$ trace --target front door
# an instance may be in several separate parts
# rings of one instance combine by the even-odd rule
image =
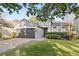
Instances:
[[[44,28],[44,36],[45,38],[48,28]]]

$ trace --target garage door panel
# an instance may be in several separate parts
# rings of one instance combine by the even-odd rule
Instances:
[[[35,33],[34,29],[30,29],[32,28],[26,30],[26,37],[29,38],[35,38]]]
[[[32,28],[26,28],[28,29],[23,30],[25,29],[20,29],[20,32],[18,36],[16,37],[21,38],[35,38],[35,31],[34,30],[36,29]]]

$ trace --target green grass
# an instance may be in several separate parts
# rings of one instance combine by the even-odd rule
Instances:
[[[1,55],[12,56],[79,56],[79,40],[68,41],[64,40],[42,40],[44,41],[36,42],[38,41],[27,43],[28,44],[23,44],[23,45],[13,49],[7,51],[1,54]]]

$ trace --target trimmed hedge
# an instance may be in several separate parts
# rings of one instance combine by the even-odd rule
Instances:
[[[47,33],[46,34],[46,38],[49,39],[60,39],[71,40],[75,39],[75,35],[71,32],[49,32]]]
[[[54,34],[61,35],[67,34],[67,32],[49,32],[45,34],[50,34],[50,35]]]
[[[66,36],[67,32],[49,32],[47,33],[46,34],[46,38],[51,39],[62,39],[65,34]]]
[[[55,35],[48,35],[50,34],[46,35],[46,38],[51,39],[61,39],[61,36],[59,35],[53,34]]]

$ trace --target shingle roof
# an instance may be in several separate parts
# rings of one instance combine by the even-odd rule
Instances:
[[[23,19],[16,24],[16,25],[23,21],[25,22],[27,27],[40,27],[38,26],[42,27],[39,25],[43,23],[43,22],[39,23],[34,23],[26,19]],[[52,25],[56,26],[60,26],[69,25],[69,23],[65,22],[55,21],[51,21],[53,22]],[[47,22],[44,22],[44,24],[45,23]],[[46,25],[47,24],[45,24],[45,25]],[[42,24],[42,26],[43,26],[43,25]]]

